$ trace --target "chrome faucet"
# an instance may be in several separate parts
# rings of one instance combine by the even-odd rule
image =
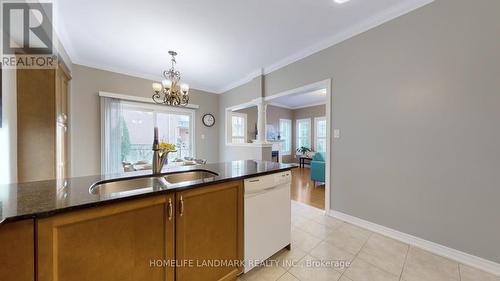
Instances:
[[[161,149],[160,151],[160,146],[158,138],[158,127],[154,127],[154,138],[152,150],[153,150],[152,170],[153,174],[160,174],[162,170],[166,160],[168,156],[168,153],[164,153],[160,155]]]

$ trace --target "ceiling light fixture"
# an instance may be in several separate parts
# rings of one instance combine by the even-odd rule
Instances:
[[[167,52],[172,56],[171,61],[171,68],[167,71],[168,70],[163,71],[164,78],[161,83],[155,82],[152,85],[153,91],[156,93],[151,97],[155,103],[168,105],[173,106],[186,106],[189,101],[189,84],[179,84],[181,77],[180,72],[175,69],[176,60],[175,57],[178,54],[174,51]]]
[[[335,3],[342,4],[347,2],[351,0],[334,0]]]

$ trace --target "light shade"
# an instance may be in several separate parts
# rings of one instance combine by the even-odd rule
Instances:
[[[182,92],[185,94],[189,91],[189,85],[184,83],[180,86]]]
[[[154,82],[152,85],[153,90],[156,92],[160,92],[163,88],[161,83]]]
[[[170,89],[172,84],[171,80],[169,79],[166,79],[162,80],[163,87],[167,89]]]

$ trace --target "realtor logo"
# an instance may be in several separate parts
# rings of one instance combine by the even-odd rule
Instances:
[[[5,68],[54,68],[57,64],[57,58],[54,54],[53,33],[53,3],[2,1],[2,48],[3,46],[1,65]]]

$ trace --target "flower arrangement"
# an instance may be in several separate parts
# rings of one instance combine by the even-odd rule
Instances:
[[[175,144],[171,144],[163,141],[161,141],[159,147],[160,147],[160,151],[163,153],[176,152],[176,146]]]

